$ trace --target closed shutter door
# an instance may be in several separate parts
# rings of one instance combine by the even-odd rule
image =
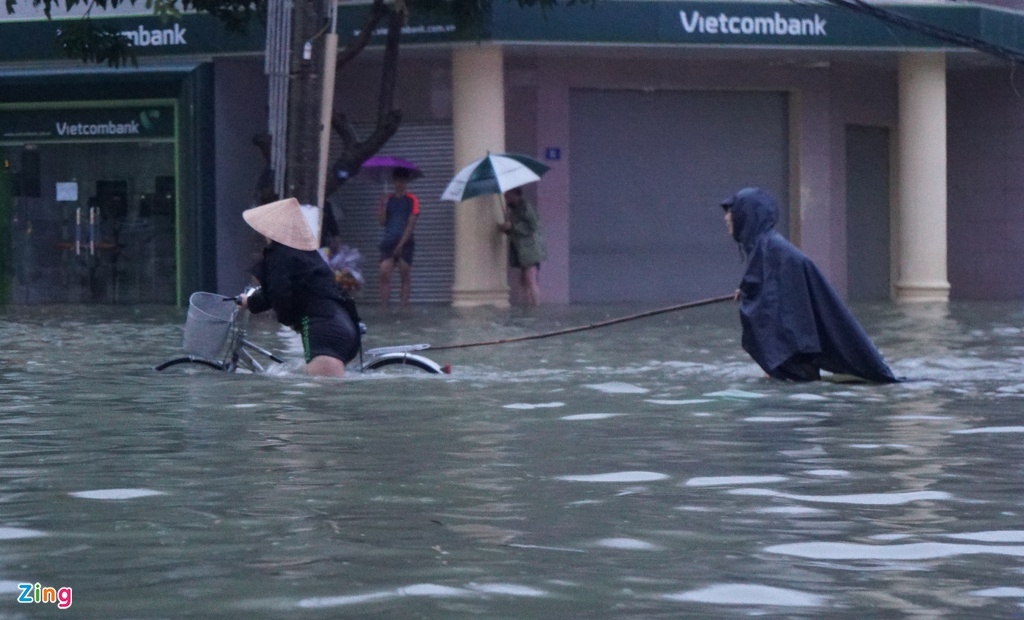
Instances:
[[[404,122],[379,154],[404,158],[416,164],[425,175],[411,182],[408,189],[420,200],[420,212],[415,229],[415,253],[413,261],[411,302],[416,303],[451,303],[454,274],[454,203],[439,200],[441,195],[454,174],[453,137],[451,123],[422,123]],[[383,232],[378,220],[378,206],[384,191],[391,191],[391,185],[357,177],[349,181],[330,197],[340,227],[342,243],[358,249],[363,257],[362,267],[365,283],[357,298],[364,303],[379,301],[379,243]],[[330,144],[331,162],[339,156],[343,148],[340,139],[334,136]],[[397,303],[399,282],[397,270],[392,277],[392,301]],[[361,138],[373,130],[371,125],[356,125],[355,129]]]
[[[788,185],[788,104],[785,92],[761,92],[577,90],[571,91],[570,227],[570,302],[679,302],[731,292],[743,271],[736,244],[726,235],[720,201],[744,186],[759,185],[776,195],[785,210]],[[786,234],[787,213],[783,210],[776,228]]]

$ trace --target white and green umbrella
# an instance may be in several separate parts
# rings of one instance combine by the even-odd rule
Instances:
[[[500,154],[490,154],[471,163],[456,174],[441,196],[441,200],[459,201],[490,194],[501,194],[511,189],[537,181],[549,170],[548,166],[533,158],[525,155],[508,153]]]

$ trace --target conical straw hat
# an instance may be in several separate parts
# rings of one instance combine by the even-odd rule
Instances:
[[[298,201],[294,198],[289,198],[249,209],[243,212],[243,218],[253,229],[274,241],[299,250],[316,250],[319,246],[319,240],[314,234],[302,211]]]

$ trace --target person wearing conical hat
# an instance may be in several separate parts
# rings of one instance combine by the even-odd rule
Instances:
[[[262,258],[251,270],[262,288],[241,300],[242,305],[255,314],[273,309],[279,322],[293,329],[302,336],[307,372],[312,375],[340,377],[345,374],[345,365],[357,356],[360,344],[359,317],[353,300],[336,284],[333,273],[318,251],[319,235],[315,233],[296,199],[290,197],[243,211],[243,218],[248,225],[268,239]]]

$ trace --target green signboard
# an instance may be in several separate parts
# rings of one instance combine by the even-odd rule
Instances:
[[[601,1],[588,5],[560,6],[543,11],[522,8],[508,0],[496,0],[493,5],[492,21],[489,38],[498,41],[573,43],[600,43],[764,47],[827,48],[878,50],[933,49],[952,49],[956,46],[921,33],[843,8],[817,3],[717,1],[621,0]],[[892,13],[965,36],[992,42],[1024,52],[1024,14],[966,4],[886,5]]]
[[[830,5],[780,2],[686,2],[627,0],[554,8],[544,12],[520,9],[516,4],[500,0],[494,3],[493,40],[527,41],[708,45],[786,47],[929,49],[950,48],[948,44],[914,31],[885,23],[878,19]],[[889,7],[893,12],[971,36],[981,36],[982,14],[996,12],[971,5],[901,5]],[[1018,19],[1024,25],[1024,18],[1004,13],[1006,19]]]
[[[218,55],[245,52],[264,52],[265,30],[258,22],[251,25],[245,34],[227,32],[218,19],[206,14],[184,14],[179,18],[166,20],[150,15],[92,18],[96,24],[116,30],[130,39],[138,56]],[[0,57],[4,62],[59,59],[64,57],[55,42],[60,29],[70,18],[36,21],[0,21]]]
[[[875,50],[952,50],[957,46],[918,32],[840,7],[818,3],[724,1],[620,0],[600,0],[590,4],[562,5],[546,9],[520,6],[515,0],[493,0],[489,19],[475,32],[460,32],[451,23],[412,13],[410,24],[403,29],[403,42],[408,44],[464,41],[541,42],[576,44],[643,44],[756,47],[834,48]],[[895,14],[968,37],[987,41],[1024,52],[1024,14],[969,4],[943,4],[887,5]],[[347,35],[357,34],[365,14],[366,6],[339,5],[339,30],[343,45]],[[380,28],[373,33],[372,44],[382,45],[386,29]]]
[[[476,41],[721,46],[861,49],[865,50],[952,49],[957,46],[871,16],[821,3],[658,0],[599,0],[590,4],[544,8],[520,6],[515,0],[495,0],[490,3],[491,14],[473,31],[458,30],[450,18],[413,11],[402,33],[403,44],[412,45]],[[107,16],[93,19],[132,38],[138,56],[263,54],[265,29],[253,23],[245,35],[230,33],[213,16],[193,13],[165,21],[152,15]],[[946,4],[887,4],[887,11],[965,36],[1024,52],[1024,14],[966,3]],[[54,39],[64,20],[0,20],[0,59],[4,62],[61,58]],[[360,31],[369,5],[342,3],[338,7],[338,30],[342,46]],[[387,28],[380,27],[372,33],[371,45],[382,46]]]
[[[401,44],[413,44],[449,42],[467,39],[471,35],[459,32],[450,18],[426,14],[412,10],[408,22],[402,29]],[[344,47],[348,41],[359,35],[370,7],[366,4],[352,4],[340,3],[338,9],[338,24],[339,46]],[[386,23],[375,29],[371,36],[371,45],[383,45],[387,35],[387,28]]]
[[[90,142],[103,141],[169,140],[175,138],[175,111],[173,105],[131,105],[116,107],[82,107],[31,109],[0,109],[0,143]]]

